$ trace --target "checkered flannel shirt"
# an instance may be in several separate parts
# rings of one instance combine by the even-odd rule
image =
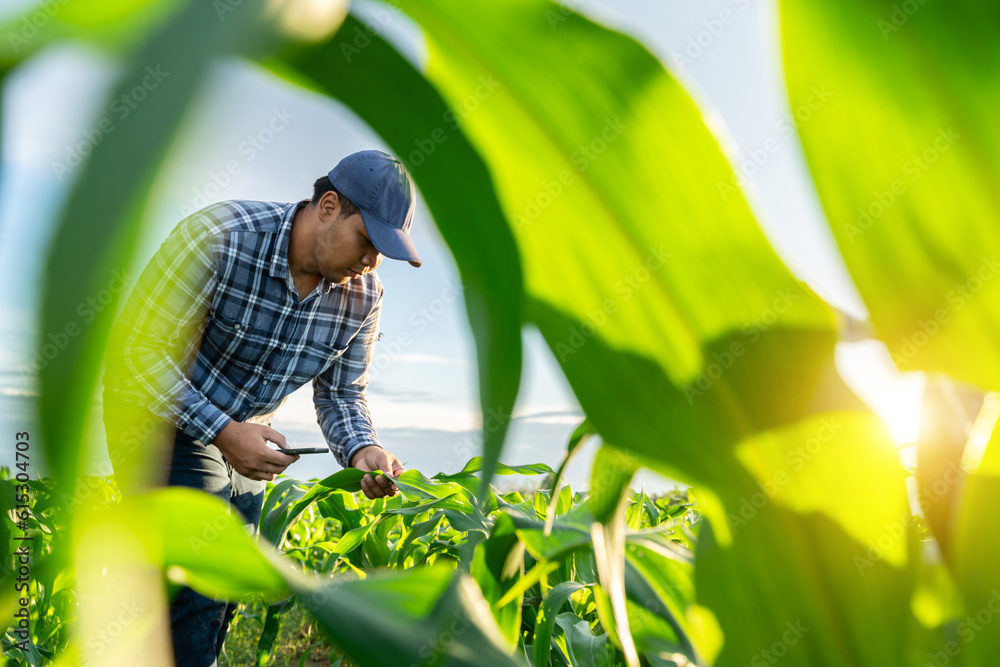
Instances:
[[[296,204],[235,200],[214,204],[184,219],[170,234],[140,276],[116,326],[111,349],[118,362],[109,361],[104,380],[106,390],[165,418],[192,437],[208,445],[231,420],[265,422],[292,391],[311,379],[318,422],[335,458],[345,468],[358,448],[379,444],[365,399],[384,289],[374,271],[339,286],[323,279],[301,302],[291,277],[287,255],[293,216],[308,200]]]

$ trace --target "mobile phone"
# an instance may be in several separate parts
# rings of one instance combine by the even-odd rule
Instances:
[[[293,448],[281,449],[275,450],[283,453],[292,455],[309,454],[329,453],[330,449],[319,447],[302,447],[298,448]]]

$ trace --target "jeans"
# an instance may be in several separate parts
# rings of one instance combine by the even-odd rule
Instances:
[[[256,529],[259,522],[266,482],[250,480],[234,470],[215,446],[203,444],[139,407],[116,401],[105,393],[105,423],[108,434],[109,455],[123,493],[133,493],[152,486],[179,486],[202,490],[226,501],[241,514],[245,525]],[[237,604],[210,599],[185,586],[170,603],[170,621],[175,663],[178,667],[215,667]],[[168,460],[169,464],[164,471],[162,463]]]

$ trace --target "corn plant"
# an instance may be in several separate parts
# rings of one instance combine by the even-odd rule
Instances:
[[[479,512],[474,501],[481,482],[475,475],[482,463],[477,456],[455,475],[440,473],[429,479],[417,471],[408,471],[396,481],[402,494],[369,502],[353,491],[355,475],[345,471],[313,484],[286,479],[270,488],[260,533],[308,571],[321,575],[364,578],[379,571],[439,565],[469,571],[490,603],[497,623],[511,644],[537,664],[589,664],[595,653],[602,657],[597,664],[621,664],[621,656],[602,627],[596,602],[601,592],[589,529],[593,517],[587,505],[587,494],[574,493],[567,484],[557,488],[551,483],[527,496],[517,491],[502,493],[493,488],[486,495],[489,512]],[[652,499],[642,490],[627,500],[629,592],[636,615],[644,615],[650,626],[650,652],[685,653],[693,659],[695,650],[684,629],[683,610],[691,595],[692,553],[700,520],[688,495],[678,492]],[[258,664],[267,664],[282,618],[296,599],[290,598],[269,605],[258,645]],[[498,466],[500,474],[543,475],[554,481],[556,472],[542,464],[527,466]],[[466,619],[456,618],[451,633],[463,632]],[[422,651],[430,655],[437,647],[429,643]]]
[[[429,479],[414,469],[397,480],[401,495],[369,501],[357,491],[359,475],[349,470],[315,482],[281,479],[268,490],[260,533],[303,571],[325,578],[357,581],[393,570],[428,566],[467,571],[491,603],[495,620],[513,646],[533,664],[622,664],[621,655],[604,629],[597,608],[603,594],[588,526],[593,522],[588,494],[574,493],[569,485],[555,486],[556,472],[544,464],[499,467],[500,474],[544,476],[547,484],[532,493],[488,491],[487,512],[478,511],[474,501],[480,482],[481,459],[476,457],[455,475],[438,474]],[[701,520],[687,492],[676,492],[652,498],[642,490],[629,496],[623,505],[628,528],[626,588],[635,622],[645,622],[644,648],[652,657],[663,653],[695,657],[697,653],[688,634],[683,610],[692,599],[692,555]],[[57,655],[69,645],[69,630],[87,600],[78,600],[71,587],[72,571],[57,571],[40,565],[45,574],[32,583],[31,650],[12,650],[19,642],[8,636],[3,643],[13,665],[39,665]],[[50,554],[54,532],[48,500],[54,487],[50,479],[31,482],[37,495],[31,506],[32,535],[45,545],[41,553]],[[268,664],[283,615],[302,600],[292,596],[266,604],[257,650],[257,664]],[[84,480],[89,488],[100,489],[101,504],[114,506],[119,497],[113,480],[93,477]],[[450,634],[464,633],[471,620],[458,614],[452,620]],[[428,641],[418,651],[423,659],[448,648]],[[6,479],[4,487],[13,500],[14,483]]]

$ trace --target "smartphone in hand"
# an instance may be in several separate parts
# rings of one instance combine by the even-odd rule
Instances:
[[[329,453],[330,449],[323,447],[301,447],[297,448],[278,449],[275,451],[291,455],[312,454]]]

